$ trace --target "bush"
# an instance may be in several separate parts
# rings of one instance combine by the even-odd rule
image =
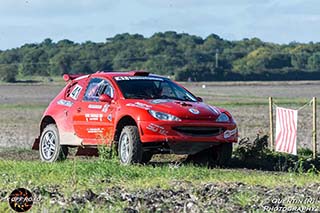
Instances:
[[[6,82],[15,82],[17,73],[18,73],[18,67],[15,65],[0,65],[0,80]]]
[[[251,141],[247,138],[241,139],[238,146],[234,152],[234,166],[256,169],[268,170],[273,171],[287,171],[301,173],[314,173],[318,174],[320,169],[320,159],[312,159],[312,151],[308,149],[304,148],[298,149],[298,155],[293,155],[272,151],[267,147],[268,143],[268,137],[267,135],[260,137],[258,134],[255,140]]]

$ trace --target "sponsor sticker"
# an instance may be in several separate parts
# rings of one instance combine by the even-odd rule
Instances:
[[[161,134],[162,135],[167,135],[168,133],[167,129],[166,131],[164,127],[151,123],[146,127],[146,128],[151,131],[157,133]]]
[[[102,109],[102,105],[89,104],[88,107],[90,109]]]
[[[119,77],[115,77],[116,82],[117,81],[130,80],[128,76],[117,76]]]
[[[62,99],[61,99],[57,101],[57,104],[59,105],[68,106],[66,107],[71,107],[73,104],[73,102]]]
[[[106,113],[107,112],[109,108],[109,104],[105,104],[103,107],[102,112]]]
[[[109,114],[107,117],[107,118],[111,123],[112,119],[112,114]]]
[[[228,138],[237,133],[237,129],[236,128],[232,130],[226,130],[224,133],[224,138]]]
[[[154,99],[156,100],[151,100],[150,103],[153,104],[158,104],[163,103],[172,102],[172,100],[164,99]]]
[[[102,122],[103,116],[103,114],[85,114],[85,117],[87,122],[90,121],[98,121]]]
[[[105,128],[88,128],[87,131],[89,133],[102,133],[104,129]]]
[[[190,112],[194,114],[198,114],[201,112],[199,110],[194,108],[190,108],[189,111]]]
[[[163,79],[154,77],[144,76],[118,76],[113,78],[117,81],[133,80],[150,80],[163,81]]]
[[[128,106],[135,107],[143,109],[148,110],[153,107],[151,106],[140,102],[137,102],[133,103],[129,103],[125,105]]]
[[[77,100],[80,93],[82,89],[83,88],[79,85],[76,85],[75,87],[70,94],[70,97],[75,100]]]

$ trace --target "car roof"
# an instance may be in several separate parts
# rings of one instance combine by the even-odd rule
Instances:
[[[67,82],[70,80],[74,80],[79,81],[77,80],[84,79],[90,77],[108,77],[110,78],[124,76],[138,76],[153,77],[157,77],[163,79],[168,79],[170,78],[154,74],[150,74],[149,72],[137,70],[132,70],[134,71],[125,71],[127,72],[121,71],[98,71],[92,74],[65,74],[63,75],[63,79]]]
[[[150,74],[149,72],[140,70],[134,70],[132,71],[98,71],[95,73],[91,74],[91,76],[101,76],[112,77],[110,78],[121,76],[143,76],[156,77],[168,79],[166,77],[154,74]]]

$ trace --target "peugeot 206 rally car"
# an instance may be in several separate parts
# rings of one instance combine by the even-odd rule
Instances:
[[[187,154],[192,158],[202,161],[214,162],[218,164],[224,164],[230,159],[232,152],[232,143],[237,141],[238,134],[236,124],[230,113],[223,109],[205,104],[200,97],[195,96],[185,88],[167,78],[155,75],[142,71],[120,72],[99,72],[89,75],[64,75],[64,80],[68,83],[59,94],[53,100],[45,111],[40,124],[40,135],[35,141],[33,148],[39,150],[41,161],[50,162],[66,159],[69,147],[79,147],[78,152],[90,154],[88,150],[96,148],[98,145],[111,144],[115,145],[121,164],[142,163],[148,162],[154,154],[164,153]]]

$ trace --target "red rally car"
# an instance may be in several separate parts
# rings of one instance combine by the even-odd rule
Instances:
[[[49,105],[42,118],[40,125],[40,135],[35,141],[33,148],[39,150],[41,161],[50,162],[66,159],[69,147],[78,147],[83,150],[95,148],[99,145],[109,144],[113,143],[116,146],[121,164],[142,163],[148,162],[154,154],[164,153],[187,154],[192,158],[224,164],[231,158],[232,150],[232,143],[237,142],[238,134],[236,124],[230,113],[223,109],[205,104],[200,97],[195,96],[185,88],[167,78],[141,71],[121,72],[106,72],[100,71],[90,75],[64,75],[64,80],[68,83],[65,87]]]

